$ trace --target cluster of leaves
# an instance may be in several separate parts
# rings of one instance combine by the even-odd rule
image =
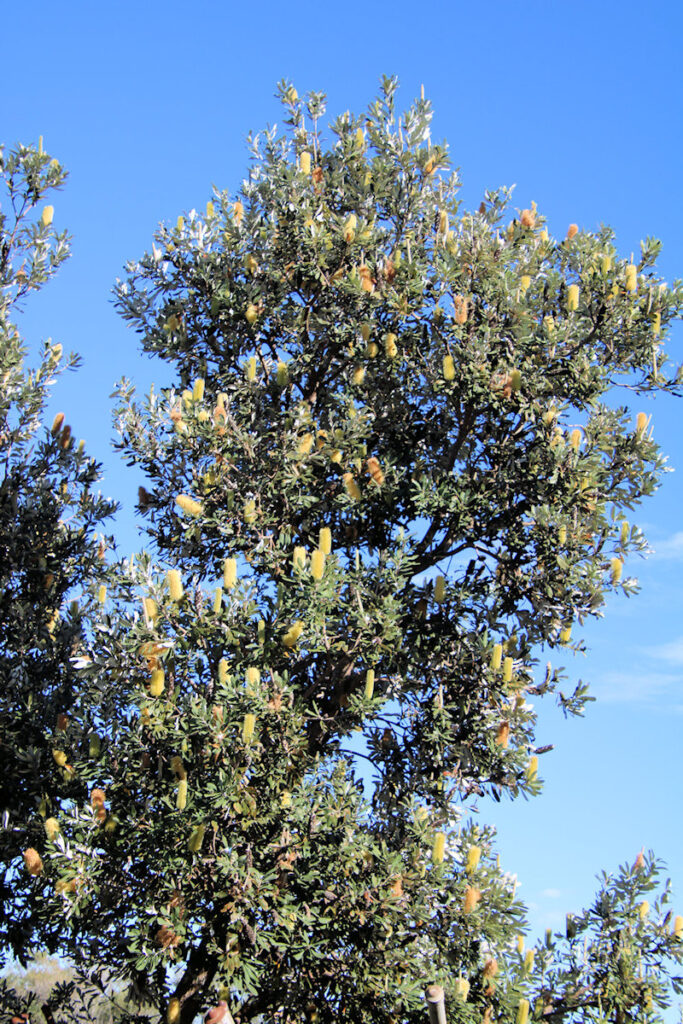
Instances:
[[[477,214],[462,212],[445,148],[430,144],[430,106],[422,99],[399,118],[393,80],[385,80],[380,97],[361,118],[345,114],[329,127],[335,142],[323,145],[323,96],[300,100],[291,86],[282,85],[286,131],[253,139],[253,164],[239,196],[216,192],[202,217],[194,211],[165,228],[116,289],[119,310],[141,335],[143,348],[171,363],[178,383],[140,400],[124,381],[117,413],[121,450],[148,475],[138,505],[155,553],[105,569],[88,543],[94,518],[80,524],[78,562],[90,593],[61,622],[74,631],[60,663],[67,689],[52,693],[39,741],[63,765],[49,818],[26,805],[35,859],[27,907],[44,943],[83,962],[106,964],[110,984],[128,983],[128,1003],[184,1024],[220,996],[241,1020],[420,1021],[426,981],[444,984],[452,1020],[639,1019],[664,1003],[663,965],[679,959],[683,921],[671,925],[659,905],[644,914],[640,897],[654,885],[657,865],[644,859],[605,884],[595,908],[530,953],[519,948],[525,917],[512,879],[501,871],[490,833],[465,820],[463,803],[473,796],[539,792],[534,700],[559,689],[561,668],[537,669],[538,652],[571,650],[571,628],[600,613],[606,591],[636,589],[621,573],[625,557],[645,544],[626,514],[656,486],[663,464],[644,413],[613,405],[613,388],[626,383],[629,395],[681,389],[662,348],[668,325],[682,313],[683,291],[656,276],[657,242],[644,243],[638,264],[619,258],[607,229],[552,238],[534,205],[511,216],[507,192],[488,193]],[[567,712],[582,713],[586,690],[559,699]],[[68,455],[61,428],[44,442]],[[107,573],[107,593],[99,588],[94,569]],[[82,579],[64,578],[64,599]],[[15,923],[28,919],[16,894]]]

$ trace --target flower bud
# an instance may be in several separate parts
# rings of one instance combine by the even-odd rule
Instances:
[[[289,373],[287,364],[282,361],[278,361],[276,375],[276,381],[278,386],[283,387],[287,386],[289,378]]]
[[[606,255],[602,257],[601,264],[601,271],[603,275],[607,275],[612,267],[612,259],[610,255]]]
[[[533,781],[537,778],[538,768],[538,757],[534,754],[530,759],[526,769],[526,776],[529,781]]]
[[[445,587],[446,583],[445,579],[442,575],[438,575],[435,580],[434,591],[434,598],[437,604],[443,603],[445,596]]]
[[[53,220],[54,212],[54,207],[51,205],[46,205],[43,210],[41,216],[41,222],[43,227],[46,228],[50,226]]]
[[[283,643],[286,648],[290,649],[295,647],[303,630],[303,621],[297,621],[288,628],[283,637]]]
[[[524,295],[529,288],[531,284],[531,277],[528,275],[522,275],[520,282],[520,290]]]
[[[253,737],[256,719],[255,713],[247,713],[244,717],[242,733],[242,739],[245,744],[250,744]]]
[[[371,455],[366,461],[366,466],[368,473],[375,484],[379,487],[381,487],[385,478],[379,462],[377,458]]]
[[[197,378],[194,382],[193,386],[192,397],[195,402],[199,402],[203,400],[205,389],[205,382],[203,378]]]
[[[446,837],[444,832],[438,831],[434,837],[432,853],[432,861],[436,864],[443,864],[445,853],[445,845]]]
[[[578,225],[573,223],[569,225],[567,233],[567,240],[573,239],[578,232]]]
[[[682,939],[680,938],[683,937],[683,915],[677,915],[674,920],[673,931],[673,936],[678,939]]]
[[[221,658],[218,665],[218,680],[220,685],[223,686],[227,684],[228,678],[228,664],[226,658]]]
[[[636,432],[638,435],[642,435],[647,427],[649,418],[645,412],[639,412],[637,416],[636,425]]]
[[[55,415],[52,426],[51,430],[52,436],[57,436],[61,429],[64,422],[65,416],[64,412],[59,412]]]
[[[348,472],[343,475],[343,481],[348,495],[354,500],[359,500],[361,497],[360,489],[352,473]]]
[[[152,671],[149,686],[149,692],[152,697],[159,697],[163,693],[165,686],[165,674],[163,668],[157,668]]]
[[[527,1024],[529,1011],[529,1000],[524,998],[519,1001],[516,1018],[516,1024]]]
[[[177,603],[183,599],[184,591],[181,576],[179,571],[175,569],[172,569],[167,571],[167,581],[171,600]]]
[[[575,311],[578,309],[579,301],[579,286],[576,284],[570,284],[567,290],[567,309],[570,311]]]
[[[319,536],[319,549],[325,554],[331,554],[331,531],[329,527],[324,527],[320,529]]]
[[[567,540],[567,527],[563,523],[558,529],[558,543],[561,547],[565,545]]]
[[[535,953],[534,949],[528,949],[525,955],[524,965],[524,969],[525,973],[531,973],[533,970],[535,957]]]
[[[619,558],[616,557],[611,559],[610,563],[611,571],[611,581],[614,586],[619,583],[621,579],[623,568],[623,561]]]
[[[661,332],[661,312],[656,312],[653,319],[652,326],[652,332],[655,337],[659,336]]]
[[[297,448],[298,454],[302,456],[306,455],[310,452],[313,445],[314,439],[313,435],[311,433],[307,433],[299,440]]]
[[[237,577],[237,563],[235,558],[229,557],[224,560],[223,575],[223,586],[228,590],[235,588]]]
[[[54,841],[57,835],[59,835],[61,830],[59,823],[56,818],[50,817],[45,820],[44,825],[46,835],[49,841]]]
[[[468,914],[473,913],[481,899],[481,894],[480,890],[469,885],[465,892],[463,903],[463,913]]]
[[[238,226],[241,224],[244,214],[244,208],[242,203],[238,199],[233,205],[233,217]]]
[[[389,332],[385,337],[384,341],[385,353],[388,359],[392,360],[396,358],[398,353],[397,343],[397,336],[393,333]]]
[[[202,847],[205,831],[205,825],[202,824],[196,827],[192,833],[188,842],[188,848],[191,853],[198,853]]]
[[[176,808],[182,812],[186,807],[187,799],[187,790],[188,784],[186,778],[181,778],[178,783],[176,801]]]
[[[454,317],[457,324],[462,325],[466,323],[468,316],[468,299],[464,296],[459,294],[454,297]]]
[[[213,610],[214,614],[218,614],[222,611],[223,597],[223,591],[221,587],[215,589],[213,605]]]
[[[470,847],[467,853],[466,866],[466,872],[469,874],[473,874],[479,864],[481,855],[481,850],[479,846],[475,845]]]
[[[443,376],[446,381],[452,381],[455,377],[455,366],[453,358],[450,354],[443,357]]]
[[[625,285],[626,291],[632,293],[636,291],[637,287],[637,268],[633,263],[626,266],[626,278]]]
[[[260,668],[251,666],[245,670],[245,682],[247,689],[250,693],[254,693],[254,688],[259,685],[261,678]]]
[[[513,393],[517,393],[521,390],[522,382],[522,375],[520,369],[513,369],[510,374],[510,388]]]
[[[373,669],[368,669],[366,673],[364,696],[368,700],[373,697],[375,680],[375,673]]]
[[[203,510],[201,503],[197,501],[189,496],[184,494],[179,494],[175,500],[180,509],[190,516],[197,517],[201,515]]]
[[[37,876],[41,874],[43,870],[43,863],[41,858],[37,851],[33,848],[29,846],[23,853],[24,860],[26,869],[30,875]]]
[[[571,448],[578,452],[581,444],[582,439],[582,435],[581,431],[577,427],[570,433],[569,443]]]
[[[500,723],[498,727],[495,741],[501,748],[507,748],[509,741],[509,737],[510,727],[509,722],[505,721]]]
[[[293,554],[293,567],[294,571],[305,569],[306,557],[306,549],[302,546],[295,546]]]
[[[309,151],[305,151],[300,154],[299,161],[299,166],[302,173],[307,176],[310,175],[311,169],[311,155]]]
[[[512,679],[514,662],[512,657],[506,656],[503,662],[503,666],[502,679],[503,683],[509,683]]]
[[[645,900],[638,905],[639,916],[642,922],[648,916],[650,908],[649,901]]]
[[[454,983],[454,989],[457,996],[462,1002],[466,1002],[469,994],[470,984],[466,978],[459,976]]]
[[[325,558],[325,553],[319,549],[313,551],[311,558],[311,574],[314,580],[318,581],[322,579],[324,574]]]
[[[559,634],[559,640],[561,644],[566,644],[570,643],[572,630],[571,625],[562,629]]]
[[[494,645],[491,657],[490,664],[491,670],[496,672],[500,670],[502,662],[502,658],[503,648],[501,642]]]

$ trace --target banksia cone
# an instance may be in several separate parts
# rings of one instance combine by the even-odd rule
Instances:
[[[278,386],[283,387],[287,386],[289,378],[289,373],[287,364],[282,361],[278,361],[276,373],[276,382]]]
[[[531,284],[531,277],[528,275],[522,275],[520,282],[520,289],[523,295],[528,290]]]
[[[23,853],[26,870],[33,876],[37,876],[41,874],[43,870],[43,863],[41,858],[37,851],[33,848],[29,846]]]
[[[538,757],[534,754],[530,759],[526,769],[526,776],[529,781],[533,781],[536,779],[538,772]]]
[[[203,378],[197,378],[194,382],[193,386],[192,397],[195,402],[199,402],[203,400],[205,389],[205,382]]]
[[[504,683],[508,683],[512,680],[513,672],[513,667],[514,663],[512,657],[509,656],[504,659],[503,666],[502,679]]]
[[[311,574],[315,580],[320,581],[324,575],[325,557],[325,553],[319,549],[313,551],[311,558]]]
[[[571,240],[577,234],[579,229],[577,224],[572,223],[569,226],[567,233],[567,240]]]
[[[444,577],[439,574],[436,578],[434,588],[434,598],[437,604],[443,603],[445,596],[445,588],[446,582]]]
[[[637,288],[637,268],[633,263],[626,266],[626,278],[625,285],[626,291],[633,293]]]
[[[639,914],[641,921],[645,919],[649,914],[650,906],[648,901],[646,899],[640,903],[638,908]]]
[[[567,309],[570,311],[575,311],[578,309],[579,301],[579,286],[576,284],[570,284],[567,290]]]
[[[452,381],[455,377],[455,366],[453,358],[451,355],[446,355],[443,359],[443,376],[446,381]]]
[[[244,717],[242,732],[242,739],[245,744],[249,744],[253,737],[256,719],[255,713],[247,713]]]
[[[604,255],[601,261],[601,270],[604,276],[611,270],[612,266],[612,258],[608,255]]]
[[[53,758],[56,763],[60,768],[66,765],[67,759],[67,754],[60,750],[52,750]]]
[[[142,598],[143,613],[148,624],[154,624],[158,617],[158,607],[155,600],[149,597]]]
[[[103,584],[99,586],[98,591],[97,599],[99,604],[103,605],[106,601],[107,590],[106,585]]]
[[[361,497],[360,489],[353,475],[349,471],[343,475],[343,481],[347,492],[350,497],[355,500],[359,500]]]
[[[290,649],[295,647],[303,630],[303,621],[297,621],[290,626],[283,636],[283,643],[285,647]]]
[[[58,731],[65,731],[68,725],[68,716],[62,712],[57,715],[56,727]]]
[[[215,214],[215,210],[213,202],[209,200],[206,205],[206,219],[212,219]]]
[[[300,169],[303,174],[308,176],[311,171],[311,156],[310,152],[305,151],[300,154],[299,163]]]
[[[223,686],[227,684],[228,678],[228,664],[225,658],[221,658],[219,662],[218,667],[218,678],[219,684]]]
[[[187,514],[194,517],[199,517],[202,513],[202,504],[189,496],[184,494],[179,494],[175,500],[177,505]]]
[[[370,699],[373,697],[375,680],[375,673],[373,669],[368,669],[366,673],[365,686],[364,693],[365,699]]]
[[[251,666],[246,669],[245,674],[245,680],[246,686],[250,689],[257,686],[260,683],[261,675],[260,671],[258,667]]]
[[[516,940],[516,949],[520,956],[521,956],[524,951],[524,939],[523,935],[519,934]]]
[[[454,299],[454,307],[455,323],[462,325],[466,323],[468,315],[468,301],[466,297],[462,295],[456,295]]]
[[[564,628],[560,631],[559,638],[560,643],[565,644],[570,643],[572,630],[571,626],[569,626]]]
[[[280,807],[285,808],[291,806],[292,801],[291,792],[287,790],[282,792],[280,799]]]
[[[167,579],[171,600],[177,603],[183,599],[184,592],[181,575],[179,571],[175,569],[172,569],[167,571]]]
[[[244,208],[242,203],[238,199],[233,205],[233,217],[236,223],[239,225],[241,224],[244,214]]]
[[[41,216],[41,220],[42,226],[46,228],[50,226],[53,220],[54,214],[54,208],[51,204],[44,207]]]
[[[385,477],[378,460],[376,457],[372,456],[366,460],[366,466],[368,473],[375,484],[380,488],[384,482]]]
[[[648,422],[648,418],[647,414],[643,412],[639,412],[637,416],[636,425],[636,432],[639,436],[643,434],[647,426]]]
[[[521,389],[522,383],[522,375],[520,369],[513,369],[510,374],[509,382],[511,391],[514,393],[518,393]]]
[[[374,358],[378,355],[379,347],[375,341],[369,342],[366,348],[366,355],[370,358]]]
[[[498,962],[495,958],[490,958],[486,960],[482,973],[485,978],[494,978],[498,973],[499,967]]]
[[[389,332],[385,337],[384,342],[386,357],[392,360],[395,359],[398,353],[397,343],[397,336],[393,333]]]
[[[223,592],[221,587],[216,588],[214,595],[213,610],[214,614],[218,614],[222,611],[222,606]]]
[[[331,554],[331,546],[332,540],[331,535],[331,531],[329,527],[322,527],[319,532],[319,549],[325,554]]]
[[[463,913],[468,914],[473,913],[481,899],[481,894],[480,890],[469,885],[465,892],[463,903]]]
[[[652,332],[655,337],[659,336],[661,332],[661,312],[656,312],[653,319],[652,328]]]
[[[167,1024],[177,1024],[180,1019],[181,1009],[181,1005],[179,999],[174,997],[169,1000],[167,1011]]]
[[[439,212],[438,230],[438,235],[444,236],[447,234],[449,226],[449,220],[447,212],[443,210]]]
[[[191,853],[197,853],[200,851],[203,841],[205,830],[205,825],[202,824],[195,828],[190,837],[188,844],[188,848]]]
[[[245,368],[245,375],[248,382],[254,382],[256,378],[256,358],[252,356],[247,361]],[[248,322],[253,323],[256,318],[255,317]]]
[[[171,768],[179,779],[185,779],[187,774],[181,757],[178,755],[174,755],[171,759],[170,764]]]
[[[350,214],[345,223],[343,229],[343,236],[346,242],[350,244],[354,241],[357,224],[357,218],[355,214]]]
[[[56,818],[50,817],[45,820],[44,825],[46,835],[49,841],[54,841],[57,835],[59,835],[61,830],[59,823]]]
[[[302,546],[296,546],[293,553],[293,567],[294,571],[305,569],[306,559],[306,549]]]
[[[51,431],[52,435],[56,436],[60,431],[64,422],[65,416],[64,412],[60,412],[55,415],[52,426]]]
[[[298,454],[303,456],[308,454],[310,452],[314,442],[314,438],[311,433],[307,433],[302,437],[298,443]]]
[[[163,668],[157,668],[152,671],[149,686],[149,694],[153,697],[159,697],[163,693],[165,686],[165,674]]]
[[[470,847],[467,853],[466,866],[466,872],[471,875],[476,869],[479,864],[481,855],[481,850],[479,846],[475,845]]]
[[[470,984],[468,980],[461,976],[454,981],[454,989],[457,996],[463,1003],[467,1001],[470,989]]]
[[[440,831],[436,833],[433,843],[432,854],[432,860],[434,864],[443,864],[445,853],[445,846],[446,838],[445,833]]]
[[[94,808],[103,807],[105,803],[106,795],[103,789],[94,787],[91,792],[90,797],[91,806]]]
[[[520,220],[522,226],[532,228],[535,226],[536,216],[534,209],[525,209],[521,211]]]
[[[565,546],[567,539],[567,529],[566,525],[561,525],[558,529],[558,542],[559,546]]]
[[[509,722],[506,721],[499,724],[496,736],[496,743],[503,748],[507,748],[509,740],[510,727]]]
[[[529,1000],[524,998],[519,1001],[516,1018],[516,1024],[527,1024],[529,1011]]]
[[[362,384],[365,376],[365,367],[358,365],[354,367],[352,375],[352,380],[353,384],[357,386]]]
[[[254,522],[256,518],[256,503],[254,499],[247,499],[244,504],[243,512],[245,521],[248,523]]]
[[[178,783],[178,786],[176,800],[176,808],[181,811],[185,809],[187,800],[187,788],[188,784],[186,778],[181,778]]]
[[[370,340],[371,334],[371,324],[368,322],[363,322],[361,325],[361,335],[363,339],[366,343]]]
[[[673,930],[673,934],[675,938],[680,939],[683,935],[683,916],[677,915],[674,920]]]
[[[581,445],[582,437],[581,431],[576,427],[570,434],[569,442],[570,446],[573,450],[578,452]]]
[[[525,955],[524,965],[524,969],[525,973],[531,973],[533,970],[535,957],[535,953],[534,949],[528,949]]]
[[[223,586],[228,590],[232,589],[236,585],[237,575],[237,563],[235,558],[227,558],[224,560],[223,575]]]
[[[614,586],[619,583],[621,579],[623,568],[623,563],[620,558],[611,558],[610,564],[611,570],[611,581]]]
[[[496,643],[493,648],[493,651],[491,656],[490,667],[492,671],[499,671],[501,667],[503,648],[501,643]]]

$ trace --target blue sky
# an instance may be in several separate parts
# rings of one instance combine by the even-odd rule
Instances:
[[[683,204],[680,199],[683,5],[679,3],[553,2],[408,3],[404,0],[361,4],[192,2],[36,3],[9,5],[1,17],[3,85],[0,101],[0,139],[10,145],[44,136],[46,149],[71,170],[68,188],[55,199],[55,226],[73,233],[73,258],[49,287],[32,300],[21,325],[33,345],[48,336],[83,355],[83,369],[60,383],[52,410],[65,409],[76,433],[106,465],[106,490],[125,505],[117,526],[124,555],[137,546],[131,513],[139,480],[111,454],[110,392],[124,374],[145,387],[165,374],[138,351],[136,339],[112,310],[110,290],[125,263],[150,246],[155,225],[193,207],[203,208],[213,185],[236,191],[247,168],[246,135],[280,119],[274,88],[280,78],[292,79],[299,92],[325,90],[330,113],[366,108],[383,73],[398,75],[405,106],[424,87],[435,108],[433,140],[448,140],[454,165],[461,167],[465,205],[477,206],[485,188],[516,184],[515,206],[536,202],[560,236],[571,221],[588,228],[611,224],[623,255],[638,249],[640,239],[653,234],[665,243],[660,268],[670,280],[683,275]],[[649,561],[627,563],[627,571],[643,582],[638,598],[610,600],[605,620],[585,630],[589,656],[568,661],[569,677],[589,680],[598,699],[583,722],[565,723],[553,707],[542,710],[538,739],[556,746],[542,761],[545,792],[533,802],[481,807],[482,818],[499,823],[502,865],[518,874],[537,929],[557,925],[591,899],[598,869],[612,870],[646,846],[668,862],[683,913],[683,817],[680,812],[683,711],[683,406],[672,399],[642,405],[653,416],[654,434],[674,468],[655,498],[634,517],[657,551]],[[669,347],[682,362],[680,327]]]

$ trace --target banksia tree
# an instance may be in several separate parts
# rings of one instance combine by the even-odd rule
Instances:
[[[531,1020],[545,995],[542,955],[516,951],[524,917],[511,879],[499,869],[492,833],[466,821],[468,798],[539,792],[534,701],[554,694],[567,713],[582,714],[587,692],[559,693],[562,660],[583,618],[600,613],[606,590],[634,591],[636,582],[614,567],[645,546],[638,529],[623,530],[624,513],[655,488],[663,464],[651,433],[606,394],[619,381],[629,396],[680,390],[662,347],[683,298],[655,275],[656,242],[642,246],[636,286],[607,229],[553,237],[535,206],[515,214],[507,191],[487,192],[477,213],[463,211],[446,149],[427,142],[431,111],[424,99],[398,118],[393,80],[385,80],[379,97],[360,118],[345,114],[322,133],[323,98],[282,86],[286,132],[255,137],[251,170],[239,196],[215,192],[205,217],[193,211],[159,230],[152,246],[117,287],[118,309],[140,334],[144,351],[163,357],[177,373],[175,385],[140,400],[126,383],[118,412],[121,449],[149,475],[139,509],[153,551],[121,570],[116,610],[100,614],[83,680],[104,680],[118,713],[107,716],[99,762],[62,743],[75,775],[107,792],[104,822],[85,799],[62,816],[41,876],[46,922],[61,914],[73,936],[87,932],[90,953],[129,978],[140,1001],[183,1023],[223,998],[239,1020],[423,1021],[425,984],[443,984],[454,1020]],[[679,955],[677,935],[653,913],[642,919],[634,903],[620,909],[637,943],[657,935],[659,958]],[[571,1014],[571,982],[558,972],[550,1012]],[[585,981],[597,1003],[607,998],[598,970]],[[627,1000],[629,1013],[641,1005],[635,980]],[[635,901],[647,879],[645,870],[632,877]]]
[[[105,541],[95,534],[114,507],[97,493],[98,466],[74,439],[63,412],[49,418],[45,407],[56,378],[77,361],[64,355],[60,343],[32,344],[36,354],[32,359],[15,323],[22,305],[53,276],[69,254],[68,237],[60,225],[59,206],[45,205],[45,198],[63,185],[66,175],[60,164],[37,147],[19,146],[8,153],[0,149],[0,458],[0,737],[0,946],[23,959],[33,938],[36,921],[25,900],[35,888],[16,867],[23,855],[31,876],[42,875],[46,844],[55,840],[60,829],[56,817],[63,801],[88,797],[85,783],[77,781],[68,761],[73,749],[87,742],[94,723],[71,713],[84,699],[74,664],[85,635],[85,623],[95,602],[96,580],[104,571]]]

